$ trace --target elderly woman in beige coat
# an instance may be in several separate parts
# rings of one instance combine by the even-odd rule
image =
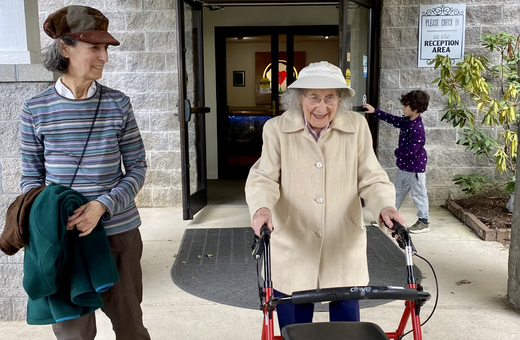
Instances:
[[[282,104],[286,110],[283,115],[270,120],[264,125],[262,156],[251,169],[246,184],[246,198],[252,218],[251,225],[257,235],[265,223],[272,231],[272,280],[276,295],[300,290],[342,286],[367,285],[369,281],[366,248],[367,237],[363,222],[361,198],[370,212],[391,227],[394,220],[404,225],[405,219],[395,208],[395,190],[386,173],[381,167],[373,151],[371,134],[364,116],[348,110],[348,100],[355,92],[347,86],[341,70],[328,62],[312,63],[301,70],[299,79],[292,83],[282,98]],[[280,329],[288,324],[312,321],[313,305],[280,304],[277,308]],[[359,321],[359,301],[343,301],[330,303],[330,321]]]

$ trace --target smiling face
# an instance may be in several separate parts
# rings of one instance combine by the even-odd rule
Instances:
[[[338,100],[338,91],[335,89],[310,89],[305,91],[304,95],[301,98],[301,103],[305,118],[313,130],[321,130],[331,122],[336,114],[339,102]],[[326,97],[328,102],[332,102],[332,104],[325,104]],[[316,101],[320,99],[321,99],[318,104]],[[335,100],[329,98],[335,98]]]
[[[102,76],[103,68],[108,61],[108,56],[107,49],[108,45],[104,44],[92,44],[79,41],[73,46],[62,44],[62,53],[64,57],[69,59],[69,62],[67,75],[75,78],[83,82],[99,80]]]

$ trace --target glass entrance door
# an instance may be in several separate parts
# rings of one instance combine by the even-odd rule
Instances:
[[[207,180],[206,147],[205,114],[209,112],[209,108],[205,107],[204,96],[203,40],[202,23],[202,6],[193,7],[184,3],[184,1],[177,1],[177,20],[178,82],[179,92],[178,113],[180,137],[181,155],[182,190],[183,220],[191,220],[195,214],[207,205]]]
[[[376,1],[370,0],[339,0],[339,65],[351,87],[355,90],[356,94],[351,101],[353,110],[365,115],[371,131],[373,142],[373,147],[377,153],[379,121],[371,115],[365,114],[362,106],[364,101],[376,106],[379,96],[379,60],[380,20],[380,8],[375,5]]]
[[[341,6],[340,35],[340,66],[343,71],[348,85],[355,90],[356,94],[351,100],[353,111],[364,113],[362,106],[368,100],[369,94],[369,80],[372,75],[369,69],[369,49],[370,41],[369,37],[370,21],[370,9],[360,4],[353,1],[343,1]]]

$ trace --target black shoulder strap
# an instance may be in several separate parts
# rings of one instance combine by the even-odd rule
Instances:
[[[100,86],[99,97],[94,118],[92,122],[88,136],[83,150],[76,169],[70,184],[69,187],[72,187],[72,185],[74,181],[78,171],[83,158],[90,138],[92,133],[95,122],[98,115],[103,90],[103,86],[99,83]]]

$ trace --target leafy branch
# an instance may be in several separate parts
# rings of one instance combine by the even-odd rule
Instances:
[[[440,76],[433,81],[447,99],[446,112],[441,119],[461,129],[461,136],[457,143],[464,146],[479,158],[484,156],[494,162],[497,170],[500,174],[506,174],[509,182],[506,186],[506,192],[513,192],[518,142],[518,138],[516,130],[520,99],[520,78],[518,72],[520,61],[520,36],[516,37],[505,32],[499,32],[482,35],[481,39],[483,46],[491,52],[500,54],[500,61],[498,65],[489,65],[489,61],[486,57],[470,54],[465,55],[463,61],[453,65],[451,57],[439,55],[429,63],[440,71]],[[483,175],[477,174],[470,175],[456,175],[453,180],[465,192],[474,194],[481,188],[483,183],[491,183],[490,179]],[[474,104],[470,108],[460,97],[469,97]],[[485,132],[496,128],[499,132],[496,138]]]

